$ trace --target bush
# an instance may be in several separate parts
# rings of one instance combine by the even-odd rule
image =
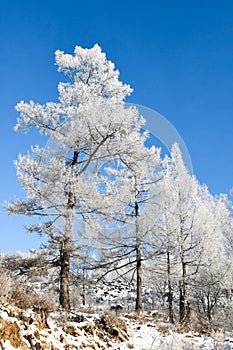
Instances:
[[[43,322],[46,322],[48,317],[49,313],[55,310],[55,303],[53,302],[53,298],[50,298],[42,294],[36,293],[32,291],[30,287],[25,284],[21,282],[17,281],[16,277],[12,276],[10,272],[6,270],[3,266],[0,266],[0,297],[2,302],[4,300],[16,306],[21,309],[25,310],[30,308],[31,309],[39,314]]]
[[[15,282],[14,281],[10,275],[4,268],[0,266],[0,295],[1,299],[7,298],[6,299],[11,297],[13,287]]]

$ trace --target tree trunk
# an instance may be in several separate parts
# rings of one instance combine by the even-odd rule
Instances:
[[[70,309],[70,304],[69,287],[69,283],[70,263],[70,241],[66,238],[62,243],[62,245],[60,249],[60,286],[59,301],[61,306],[64,310],[69,311]]]
[[[184,322],[188,320],[189,313],[189,309],[187,299],[187,265],[184,259],[183,255],[181,256],[182,270],[182,281],[180,281],[180,322]]]
[[[207,293],[207,316],[210,323],[211,320],[211,304],[210,295],[211,294]]]
[[[184,318],[185,318],[184,303],[183,290],[182,281],[179,281],[179,308],[180,322],[183,322]]]
[[[137,260],[136,264],[136,269],[137,275],[136,273],[137,279],[137,287],[136,304],[136,312],[139,313],[142,311],[142,269],[141,256],[141,252],[139,244],[136,248],[136,260]]]
[[[139,227],[138,220],[139,215],[138,192],[136,178],[135,179],[135,208],[134,206],[135,212],[135,219],[136,239],[136,279],[137,277],[136,284],[137,289],[136,296],[136,305],[135,310],[139,315],[142,310],[142,262],[141,253],[140,240],[139,235],[140,235],[139,231]]]
[[[68,311],[70,310],[69,280],[70,270],[70,264],[72,236],[72,231],[74,215],[73,209],[75,204],[75,195],[74,182],[74,178],[76,174],[76,169],[78,158],[78,146],[75,148],[71,165],[71,176],[70,181],[68,184],[70,187],[68,194],[67,205],[67,211],[65,216],[64,239],[61,246],[60,251],[60,267],[61,265],[60,274],[60,293],[59,298],[60,304],[62,308]]]
[[[85,269],[83,269],[82,282],[82,305],[84,306],[86,305],[86,301],[85,286]]]
[[[171,269],[170,254],[168,250],[167,253],[167,267],[168,285],[168,293],[169,311],[169,322],[174,323],[173,308],[173,294],[171,280]]]

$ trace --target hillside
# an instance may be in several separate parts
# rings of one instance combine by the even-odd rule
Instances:
[[[145,313],[139,317],[132,313],[128,314],[123,313],[117,317],[115,312],[101,313],[92,313],[91,310],[74,310],[73,312],[67,313],[60,311],[54,311],[48,314],[43,308],[34,312],[31,308],[25,310],[5,302],[0,305],[0,348],[6,350],[20,349],[25,350],[33,349],[38,350],[50,350],[93,349],[97,350],[102,349],[120,349],[151,350],[162,349],[167,350],[194,349],[231,349],[231,338],[227,339],[221,331],[216,332],[212,332],[211,336],[192,331],[180,332],[164,320],[162,315],[156,312],[149,314]]]
[[[167,301],[160,301],[160,295],[156,299],[152,289],[143,286],[143,305],[144,311],[139,315],[134,312],[135,304],[135,283],[119,278],[114,280],[110,279],[96,283],[93,278],[86,280],[85,291],[85,297],[86,305],[82,305],[83,300],[80,296],[80,289],[74,286],[71,294],[73,303],[71,312],[65,312],[59,307],[57,289],[54,279],[56,275],[56,268],[40,269],[46,265],[38,252],[32,252],[24,255],[18,253],[12,256],[2,255],[1,260],[2,266],[0,272],[0,349],[11,350],[15,349],[22,350],[33,349],[38,350],[105,349],[126,350],[130,349],[141,350],[179,350],[183,349],[192,350],[204,349],[208,350],[233,349],[233,340],[229,318],[228,327],[224,318],[215,318],[216,323],[208,323],[207,319],[191,309],[189,322],[184,325],[180,324],[178,310],[175,309],[175,324],[168,322]],[[228,310],[224,309],[226,315]],[[223,330],[222,323],[226,329]],[[39,255],[39,264],[37,260]]]

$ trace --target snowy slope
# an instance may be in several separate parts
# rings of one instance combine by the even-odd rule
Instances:
[[[196,334],[192,332],[180,334],[170,327],[168,323],[156,320],[152,317],[145,316],[137,317],[129,314],[118,318],[113,314],[105,315],[101,315],[89,313],[74,312],[70,314],[62,312],[52,312],[46,321],[41,314],[33,312],[31,309],[23,310],[8,304],[0,305],[0,349],[11,350],[26,350],[30,349],[43,350],[50,350],[93,349],[97,350],[104,349],[126,350],[130,349],[139,350],[178,350],[185,349],[190,350],[203,349],[207,350],[222,349],[232,349],[231,344],[232,339],[224,340],[224,335],[220,332],[211,337]]]

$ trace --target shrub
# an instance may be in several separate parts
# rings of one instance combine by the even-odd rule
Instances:
[[[14,282],[12,278],[8,272],[1,266],[0,267],[0,295],[1,299],[6,298],[12,297],[11,296],[12,291],[14,284]]]

